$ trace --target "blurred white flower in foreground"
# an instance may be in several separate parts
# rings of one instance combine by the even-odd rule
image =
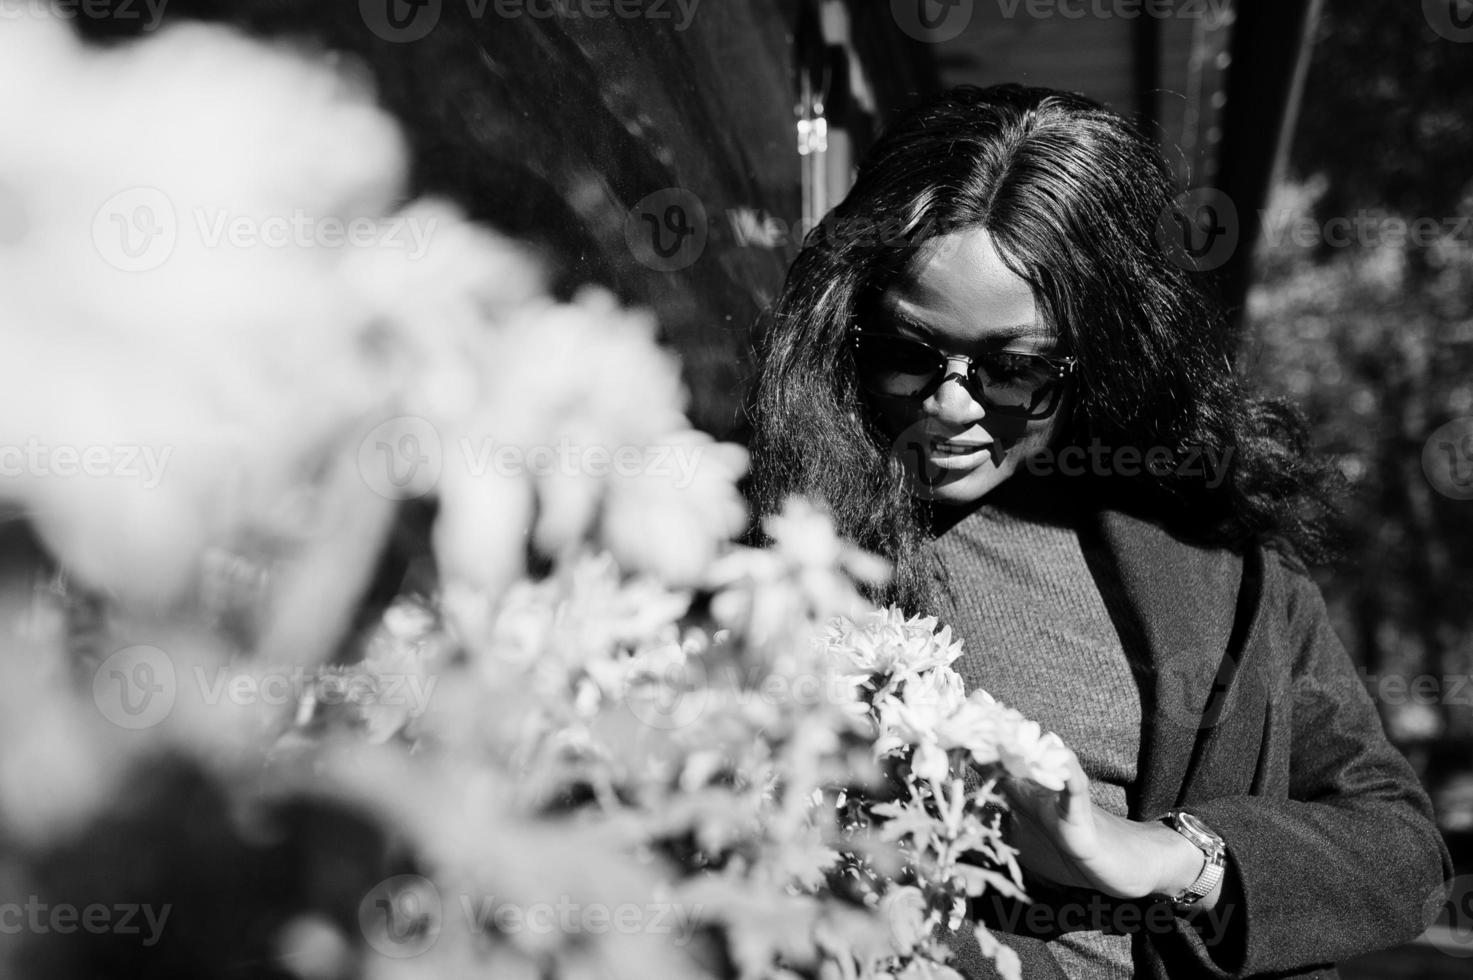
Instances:
[[[62,21],[23,17],[0,28],[0,83],[10,95],[0,108],[0,180],[23,205],[19,233],[0,242],[0,323],[6,355],[0,365],[0,445],[38,447],[4,482],[4,495],[25,502],[47,543],[85,580],[129,598],[168,602],[193,584],[204,544],[231,547],[245,525],[270,535],[289,490],[321,476],[321,458],[378,396],[376,367],[360,345],[371,321],[367,309],[337,272],[347,250],[314,240],[326,224],[386,216],[401,190],[406,154],[396,124],[341,74],[291,51],[266,47],[222,28],[191,24],[167,29],[144,43],[85,48]],[[71,475],[70,455],[91,453],[97,475]]]
[[[746,467],[745,451],[690,430],[677,359],[656,345],[654,319],[595,289],[566,304],[546,296],[543,271],[526,251],[438,200],[403,202],[407,151],[399,128],[360,81],[320,54],[264,45],[217,25],[185,24],[112,48],[85,47],[61,21],[31,17],[0,28],[0,83],[17,96],[0,105],[0,129],[28,137],[0,144],[0,185],[21,210],[0,242],[0,446],[7,450],[0,497],[21,504],[51,551],[83,583],[146,610],[227,603],[246,581],[260,647],[290,658],[325,654],[345,626],[403,495],[382,492],[366,469],[363,447],[403,423],[429,433],[437,474],[415,490],[441,501],[434,543],[451,615],[468,635],[485,629],[500,591],[525,573],[530,550],[554,558],[591,539],[626,567],[689,585],[744,526],[746,511],[735,486]]]
[[[708,570],[705,584],[719,591],[712,605],[717,622],[749,632],[755,646],[791,643],[790,625],[809,618],[823,623],[835,617],[862,617],[871,608],[857,587],[886,581],[890,564],[839,537],[828,514],[803,497],[786,501],[782,510],[763,519],[763,529],[771,543],[767,548],[740,548],[718,559]]]
[[[764,523],[771,549],[734,548],[747,516],[736,486],[747,457],[689,428],[677,360],[656,345],[654,320],[595,289],[558,303],[527,253],[440,201],[401,202],[406,153],[396,124],[326,58],[258,44],[221,27],[182,25],[142,41],[86,50],[56,21],[0,23],[0,126],[28,137],[0,147],[0,288],[0,448],[40,449],[0,485],[0,503],[19,503],[63,568],[55,594],[76,601],[11,632],[21,656],[0,674],[0,760],[0,827],[15,840],[40,841],[106,809],[129,762],[146,764],[156,738],[195,757],[236,811],[305,794],[369,815],[387,832],[383,865],[413,852],[423,891],[489,908],[498,897],[525,908],[556,896],[609,910],[635,898],[686,907],[687,938],[748,975],[877,975],[949,976],[935,931],[987,887],[1017,894],[1021,874],[989,813],[1003,772],[1052,783],[1058,740],[980,693],[967,698],[952,665],[961,647],[935,620],[872,609],[860,590],[885,580],[886,564],[840,539],[826,513],[797,500]],[[371,975],[699,976],[706,961],[649,933],[587,936],[492,929],[452,915],[436,947],[411,961],[372,960]],[[399,597],[375,628],[353,639],[361,661],[297,672],[280,661],[333,658],[401,500],[437,497],[433,546],[440,593]],[[140,626],[151,638],[114,651],[76,691],[60,667],[80,668],[77,609],[96,607],[97,634]],[[326,921],[301,918],[272,940],[331,973],[348,951]],[[253,658],[197,607],[238,602],[259,597]],[[152,479],[58,470],[127,449],[154,451]],[[397,453],[412,465],[406,481],[368,469]],[[27,595],[10,610],[0,588],[0,627],[26,618]],[[989,782],[969,791],[959,773],[985,765]],[[111,595],[76,597],[72,579]]]
[[[746,451],[691,430],[684,414],[686,399],[676,358],[656,345],[654,318],[643,312],[621,310],[606,291],[588,289],[569,305],[539,299],[514,312],[484,347],[476,399],[459,418],[445,417],[439,424],[458,438],[442,482],[443,511],[436,532],[436,548],[447,575],[492,597],[523,572],[528,544],[547,557],[559,557],[589,540],[608,549],[626,570],[653,573],[673,584],[694,584],[711,560],[745,526],[746,510],[735,483],[746,470]],[[493,524],[506,533],[490,533]]]

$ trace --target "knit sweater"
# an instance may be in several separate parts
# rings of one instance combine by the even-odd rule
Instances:
[[[1105,596],[1114,590],[1107,575],[1105,594],[1097,585],[1070,510],[1058,501],[1001,494],[993,501],[943,519],[931,545],[942,571],[940,619],[965,641],[965,652],[955,665],[969,691],[979,687],[1056,733],[1075,751],[1090,782],[1091,799],[1099,808],[1123,817],[1128,814],[1128,796],[1136,779],[1142,717],[1141,698],[1126,645],[1139,642],[1124,617],[1114,623]],[[1101,916],[1089,916],[1092,892],[1068,889],[1032,877],[1026,882],[1034,901],[1055,908],[1064,931],[1048,948],[1068,977],[1113,980],[1132,976],[1130,936],[1101,932]]]

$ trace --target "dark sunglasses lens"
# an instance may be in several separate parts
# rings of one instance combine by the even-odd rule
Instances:
[[[914,396],[924,391],[936,377],[941,367],[938,356],[932,350],[919,343],[901,338],[862,336],[855,341],[855,358],[861,385],[871,393],[895,397]]]
[[[978,362],[975,369],[989,407],[1001,414],[1024,416],[1031,414],[1037,396],[1049,380],[1049,371],[1046,363],[1031,357],[1003,352],[986,357]]]
[[[1061,389],[1055,368],[1040,358],[1008,352],[1002,352],[979,363],[977,369],[989,410],[1001,415],[1036,419],[1048,416],[1056,406],[1058,393]]]
[[[985,402],[988,412],[1001,416],[1036,420],[1048,417],[1056,408],[1058,387],[1051,386],[1023,394],[1004,390],[1000,392],[987,392]]]

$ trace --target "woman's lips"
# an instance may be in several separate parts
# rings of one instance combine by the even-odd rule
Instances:
[[[952,455],[962,455],[987,449],[991,443],[954,441],[948,440],[931,440],[930,449],[933,454]]]
[[[933,440],[928,443],[928,462],[941,469],[965,469],[979,465],[991,456],[992,443],[964,442],[945,440]]]

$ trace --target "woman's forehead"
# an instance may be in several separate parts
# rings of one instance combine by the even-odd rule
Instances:
[[[907,268],[890,283],[882,298],[882,307],[887,314],[926,332],[948,336],[958,340],[996,339],[1006,337],[1048,336],[1030,285],[1005,265],[986,229],[973,228],[932,239],[921,248]]]

